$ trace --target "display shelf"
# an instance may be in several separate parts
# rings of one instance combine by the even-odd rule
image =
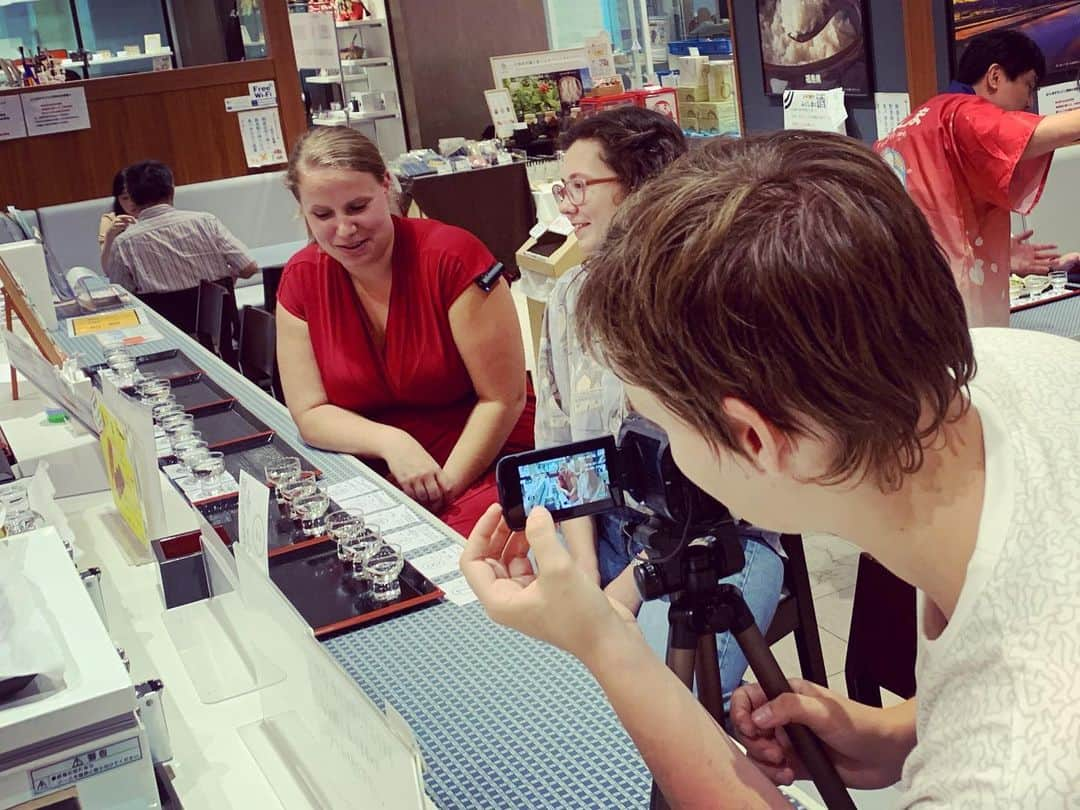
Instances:
[[[364,20],[336,21],[335,26],[339,29],[362,28],[370,27],[371,28],[384,26],[385,21],[381,19],[368,19]]]
[[[313,120],[313,125],[318,126],[339,126],[357,122],[384,120],[399,118],[399,113],[395,112],[379,112],[375,113],[353,113],[347,116],[343,115],[322,119]]]
[[[342,67],[377,67],[390,66],[392,61],[387,57],[370,57],[372,58],[352,59],[341,59],[340,63]]]
[[[89,61],[90,67],[133,61],[152,59],[158,57],[167,56],[171,57],[173,53],[171,49],[167,48],[153,53],[127,54],[114,56],[107,59],[97,58],[95,53]],[[61,64],[63,68],[82,68],[83,62],[69,59],[65,59]]]
[[[312,120],[312,126],[367,126],[362,129],[388,158],[396,157],[408,149],[400,97],[394,47],[384,0],[373,0],[367,5],[376,16],[362,20],[317,22],[325,38],[332,29],[336,40],[336,67],[327,59],[317,63],[320,75],[303,77],[303,83],[312,109],[325,109],[339,104],[343,111],[331,117]],[[351,111],[352,99],[364,93],[385,94],[387,111],[356,113]],[[381,105],[368,101],[368,108]]]

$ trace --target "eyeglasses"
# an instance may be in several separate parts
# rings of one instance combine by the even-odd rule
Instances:
[[[591,185],[614,182],[619,182],[619,177],[612,177],[589,179],[577,177],[563,183],[556,183],[551,189],[557,203],[568,202],[575,206],[580,205],[584,202],[587,189]]]

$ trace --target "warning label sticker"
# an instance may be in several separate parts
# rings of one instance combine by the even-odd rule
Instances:
[[[84,751],[74,756],[31,771],[30,776],[32,792],[34,796],[46,794],[76,782],[142,759],[143,755],[138,736]]]

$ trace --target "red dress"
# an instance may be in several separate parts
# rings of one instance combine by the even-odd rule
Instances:
[[[276,299],[286,310],[307,323],[312,347],[329,403],[408,432],[443,466],[457,441],[478,398],[453,338],[449,317],[450,306],[495,260],[485,246],[469,232],[430,219],[394,218],[391,291],[383,350],[379,351],[371,336],[368,320],[344,268],[312,243],[290,259],[283,272]],[[488,506],[497,499],[492,467],[438,516],[465,536]],[[533,408],[531,399],[500,454],[533,448]],[[385,465],[373,464],[385,473]]]

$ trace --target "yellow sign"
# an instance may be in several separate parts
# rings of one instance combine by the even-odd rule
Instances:
[[[139,491],[137,476],[123,427],[113,414],[103,403],[99,403],[99,411],[102,423],[100,442],[106,469],[115,504],[121,516],[139,540],[145,545],[149,544],[146,517]]]
[[[110,331],[137,326],[141,323],[137,310],[133,308],[114,311],[92,316],[83,316],[72,320],[72,327],[74,336],[79,337],[106,331]]]

